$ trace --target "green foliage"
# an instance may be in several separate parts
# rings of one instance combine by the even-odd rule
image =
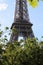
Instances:
[[[3,31],[0,31],[0,38],[3,33]]]
[[[43,1],[43,0],[27,0],[27,1],[34,9],[37,5],[38,6],[39,1]]]
[[[43,65],[43,41],[41,41],[39,42],[37,38],[28,38],[25,40],[23,41],[22,39],[20,42],[16,41],[13,42],[15,43],[8,42],[7,44],[6,42],[6,46],[5,43],[6,41],[4,40],[8,40],[5,38],[7,37],[6,34],[4,38],[0,38],[0,61],[0,65]],[[13,33],[18,34],[18,31],[17,33],[16,29],[13,28],[12,31]],[[1,44],[2,42],[5,44]],[[24,43],[23,45],[21,44]],[[43,39],[43,36],[42,37]]]
[[[18,31],[14,28],[12,28],[12,33],[17,34],[18,34]]]
[[[5,27],[5,30],[8,30],[9,28],[10,27]]]
[[[24,46],[19,45],[21,44],[21,42],[17,42],[17,41],[13,43],[8,42],[6,45],[4,45],[5,50],[4,48],[3,52],[2,50],[0,54],[2,56],[1,65],[43,65],[43,41],[38,42],[37,39],[33,38],[33,39],[30,38],[26,39],[24,42],[23,40]],[[3,46],[1,47],[0,47],[0,51],[3,47],[4,46],[0,44],[0,46]]]

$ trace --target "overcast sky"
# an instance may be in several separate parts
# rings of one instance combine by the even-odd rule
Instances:
[[[35,37],[38,37],[38,39],[42,38],[40,37],[43,36],[43,2],[40,1],[39,4],[39,6],[35,8],[32,8],[32,7],[28,5],[28,10],[30,21],[31,22],[33,23],[33,27],[32,27]],[[4,27],[9,26],[7,27],[11,27],[12,23],[14,22],[14,18],[15,8],[15,1],[17,0],[0,0],[0,24],[2,24],[2,27],[0,28],[4,29]]]

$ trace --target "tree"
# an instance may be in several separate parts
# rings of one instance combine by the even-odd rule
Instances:
[[[3,40],[1,37],[0,40],[0,65],[43,65],[43,41],[40,41],[39,43],[38,39],[33,38],[31,39],[32,38],[27,38],[25,41],[21,40],[20,42],[16,41],[14,41],[14,43],[9,42],[7,43],[6,44],[5,46],[5,44],[1,44],[2,41],[4,43],[7,41],[5,41],[6,39],[6,35]],[[17,31],[14,29],[11,30],[17,34]],[[8,27],[4,28],[7,30],[8,30]],[[24,43],[22,46],[21,43]],[[0,30],[0,32],[1,32],[1,31]],[[43,38],[43,37],[42,36],[42,38]],[[3,41],[4,40],[4,42]]]
[[[43,1],[43,0],[27,0],[27,1],[34,9],[37,5],[38,6],[39,1]]]
[[[29,38],[27,38],[24,42],[23,40],[24,45],[23,46],[19,44],[21,44],[21,40],[20,42],[17,41],[13,43],[10,42],[6,44],[4,53],[2,54],[3,62],[2,60],[2,65],[43,65],[43,41],[39,42],[34,38],[33,39]]]

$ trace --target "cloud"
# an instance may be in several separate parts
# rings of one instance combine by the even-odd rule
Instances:
[[[0,11],[5,10],[7,9],[8,5],[9,4],[4,3],[0,3]]]

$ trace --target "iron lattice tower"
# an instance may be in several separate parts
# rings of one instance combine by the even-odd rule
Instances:
[[[27,0],[16,0],[16,6],[15,13],[14,22],[11,27],[11,29],[14,28],[18,31],[18,34],[16,34],[12,32],[10,40],[10,41],[14,42],[12,41],[18,40],[18,36],[23,36],[24,40],[25,39],[28,37],[33,38],[34,36],[33,32],[31,26],[32,28],[32,25],[34,24],[30,23],[28,12],[27,7]]]

